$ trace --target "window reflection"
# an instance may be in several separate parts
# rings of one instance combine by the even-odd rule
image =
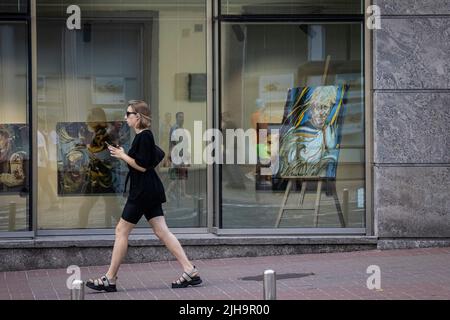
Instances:
[[[206,102],[202,94],[205,90],[202,80],[206,73],[205,12],[206,4],[204,0],[155,2],[151,1],[141,1],[113,3],[102,1],[83,0],[72,2],[62,1],[57,4],[46,0],[37,2],[38,62],[38,113],[42,120],[38,126],[44,138],[48,155],[48,166],[39,168],[40,175],[48,177],[49,187],[40,189],[38,203],[39,229],[106,228],[114,226],[120,216],[126,198],[122,195],[127,167],[111,159],[105,147],[105,142],[122,144],[126,151],[134,137],[134,132],[128,128],[123,120],[127,100],[142,99],[149,102],[152,114],[152,129],[158,145],[169,155],[169,142],[170,130],[177,122],[177,113],[184,113],[184,127],[193,133],[194,121],[206,121]],[[169,227],[200,227],[206,225],[206,206],[202,204],[206,198],[206,165],[195,165],[176,169],[175,174],[169,156],[159,166],[158,171],[165,186],[168,200],[163,206]],[[82,13],[81,30],[67,30],[66,25],[66,8],[71,4],[79,5]],[[149,227],[143,218],[137,226]]]
[[[27,103],[28,73],[27,66],[28,62],[27,53],[27,27],[25,23],[0,23],[0,231],[27,231],[29,227],[29,208],[28,204],[29,184],[29,164],[30,158],[29,129],[27,113],[28,108]]]
[[[318,228],[364,227],[364,189],[365,183],[364,166],[364,124],[362,36],[362,23],[299,24],[295,23],[223,23],[222,28],[222,129],[233,127],[256,130],[256,136],[248,139],[246,146],[236,152],[247,153],[252,148],[257,150],[258,164],[227,164],[222,166],[222,222],[224,228]],[[272,141],[279,141],[278,157],[271,154]],[[260,140],[258,133],[263,129],[268,131],[267,140]],[[262,163],[270,160],[273,165],[269,176],[265,170],[271,166]]]

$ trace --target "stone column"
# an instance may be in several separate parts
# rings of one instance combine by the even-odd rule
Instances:
[[[373,63],[374,77],[374,198],[375,230],[381,241],[379,245],[388,247],[443,244],[450,245],[450,15],[450,0],[373,0],[381,9],[381,30],[374,30],[374,59]]]

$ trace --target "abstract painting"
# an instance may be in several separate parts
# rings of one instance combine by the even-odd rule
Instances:
[[[85,122],[57,123],[57,128],[58,144],[57,148],[58,170],[58,195],[80,195],[118,193],[122,192],[124,188],[124,184],[128,168],[124,163],[111,156],[106,143],[122,146],[127,151],[130,147],[130,131],[128,125],[123,121],[119,121],[105,122],[99,121],[97,122]]]
[[[93,81],[93,104],[99,104],[103,105],[112,104],[114,105],[119,104],[123,104],[126,102],[125,97],[125,79],[122,77],[95,77]]]
[[[335,178],[340,147],[342,123],[345,101],[345,95],[348,90],[348,85],[333,86],[302,87],[289,89],[280,132],[279,165],[277,176],[282,177],[292,176],[299,177],[320,177]]]
[[[259,98],[268,103],[273,102],[284,102],[285,100],[286,91],[293,86],[294,80],[294,74],[281,74],[277,75],[264,75],[259,78]]]
[[[9,192],[21,192],[26,185],[27,171],[29,161],[29,127],[25,124],[0,124],[0,193]]]

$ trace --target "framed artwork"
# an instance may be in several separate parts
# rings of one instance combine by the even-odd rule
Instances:
[[[123,192],[125,184],[125,180],[128,169],[126,165],[121,161],[112,157],[107,147],[106,142],[115,145],[120,145],[127,151],[130,147],[131,143],[130,130],[125,121],[98,122],[63,122],[57,123],[56,131],[58,138],[57,152],[58,174],[58,195],[95,195],[102,194],[119,193]]]
[[[348,90],[348,85],[339,85],[337,86],[299,87],[289,89],[283,117],[283,121],[280,131],[279,165],[277,176],[282,177],[292,176],[297,177],[320,177],[335,178],[340,148],[340,143],[342,136],[342,123],[345,104],[345,95]]]
[[[279,75],[264,75],[260,77],[259,82],[259,98],[267,103],[276,102],[284,102],[286,97],[286,92],[293,86],[294,80],[294,74],[281,74]]]
[[[29,128],[27,124],[0,124],[0,193],[21,192],[26,187],[29,158]]]
[[[184,101],[189,99],[189,74],[187,73],[176,73],[175,76],[175,99],[177,100]]]
[[[191,73],[188,75],[189,101],[194,102],[202,102],[206,101],[207,93],[207,79],[206,74],[201,73],[197,74]]]
[[[107,105],[116,104],[122,104],[126,103],[125,94],[125,79],[122,77],[95,77],[93,80],[93,104]]]

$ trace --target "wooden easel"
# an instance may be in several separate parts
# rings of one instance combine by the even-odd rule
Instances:
[[[336,189],[335,180],[326,177],[312,176],[281,176],[280,178],[288,180],[286,189],[276,221],[275,226],[278,229],[284,210],[314,210],[314,226],[317,227],[320,207],[320,203],[323,183],[328,183],[328,187],[331,186],[330,190],[334,198],[339,220],[342,227],[345,227],[346,223],[343,216]],[[317,183],[316,195],[314,208],[302,208],[305,196],[308,181],[316,181]],[[300,181],[302,182],[300,194],[298,199],[297,206],[286,206],[287,201],[294,181]],[[324,73],[322,77],[322,84],[325,85],[330,61],[330,55],[328,55],[326,60]]]
[[[333,196],[338,214],[339,221],[342,227],[346,227],[346,224],[339,201],[336,188],[335,181],[330,179],[326,177],[320,177],[312,176],[308,177],[304,176],[303,177],[293,176],[281,176],[282,179],[288,180],[286,188],[276,221],[275,227],[279,227],[280,222],[283,214],[285,210],[314,210],[314,226],[317,227],[319,214],[322,189],[324,182],[329,184],[330,190]],[[312,181],[317,182],[316,196],[314,208],[303,208],[303,205],[308,181]],[[300,194],[296,206],[287,206],[286,204],[294,181],[300,181],[302,182]]]

